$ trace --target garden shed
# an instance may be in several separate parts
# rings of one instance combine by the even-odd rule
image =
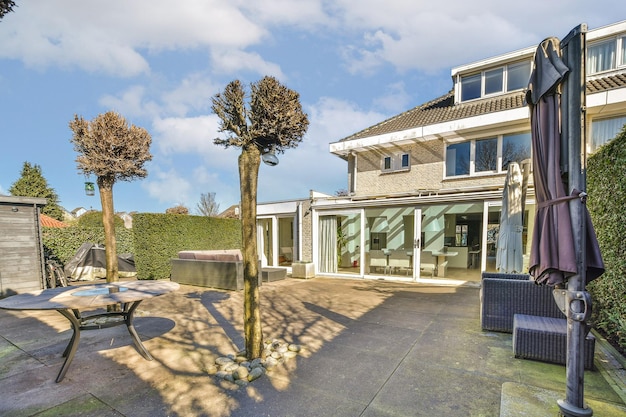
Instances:
[[[0,196],[0,297],[44,288],[42,242],[40,220],[40,210],[48,201],[43,198]]]

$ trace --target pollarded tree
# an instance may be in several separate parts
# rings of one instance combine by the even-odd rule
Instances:
[[[298,93],[284,86],[273,77],[267,76],[251,85],[250,101],[246,104],[246,93],[240,81],[236,79],[227,85],[224,91],[215,95],[212,99],[212,110],[220,119],[220,132],[226,132],[227,138],[215,138],[214,143],[227,148],[233,146],[240,148],[241,153],[238,159],[240,182],[242,234],[244,266],[244,330],[246,354],[249,359],[261,357],[263,339],[260,312],[260,298],[258,286],[258,258],[256,230],[256,204],[258,172],[262,154],[277,152],[282,154],[285,149],[297,147],[306,132],[309,123],[307,115],[302,110]]]
[[[74,134],[71,140],[78,155],[76,162],[80,174],[96,176],[100,195],[105,236],[107,282],[119,281],[117,250],[114,223],[113,185],[118,181],[130,181],[134,179],[147,177],[147,171],[143,165],[153,157],[150,152],[151,136],[145,129],[133,125],[129,126],[125,119],[117,113],[112,111],[99,115],[89,122],[76,115],[69,125]]]
[[[41,167],[37,164],[32,165],[28,162],[24,162],[23,168],[21,173],[21,177],[8,189],[9,193],[14,196],[35,197],[47,199],[47,204],[40,210],[45,214],[57,220],[64,221],[63,209],[59,205],[59,197],[53,188],[49,187],[47,181],[43,176]]]

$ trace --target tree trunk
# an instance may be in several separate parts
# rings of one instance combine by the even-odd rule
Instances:
[[[101,200],[105,240],[106,270],[106,282],[115,282],[119,280],[118,260],[117,255],[114,219],[114,214],[113,195],[112,191],[114,180],[104,177],[98,177],[97,181]]]
[[[243,147],[239,160],[239,165],[241,200],[241,211],[244,279],[244,330],[246,355],[249,360],[261,357],[263,341],[260,307],[260,297],[258,285],[258,262],[256,220],[256,205],[258,174],[260,162],[260,153],[256,146]]]

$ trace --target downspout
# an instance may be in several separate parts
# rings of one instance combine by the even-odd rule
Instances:
[[[350,155],[353,159],[351,178],[351,184],[347,185],[349,186],[349,195],[352,196],[356,194],[357,184],[357,153],[354,151],[350,151]]]
[[[296,236],[297,248],[296,247],[297,259],[294,260],[302,260],[302,248],[303,238],[302,234],[303,218],[303,213],[302,202],[298,202],[296,213],[297,219],[297,232]]]

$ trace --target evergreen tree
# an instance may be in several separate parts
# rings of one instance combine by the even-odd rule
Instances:
[[[31,197],[43,198],[47,199],[47,204],[41,209],[43,213],[59,221],[63,221],[64,215],[63,210],[59,205],[59,198],[54,189],[49,186],[47,181],[43,176],[42,171],[40,166],[36,164],[32,165],[28,162],[24,163],[20,178],[8,189],[12,196]]]

